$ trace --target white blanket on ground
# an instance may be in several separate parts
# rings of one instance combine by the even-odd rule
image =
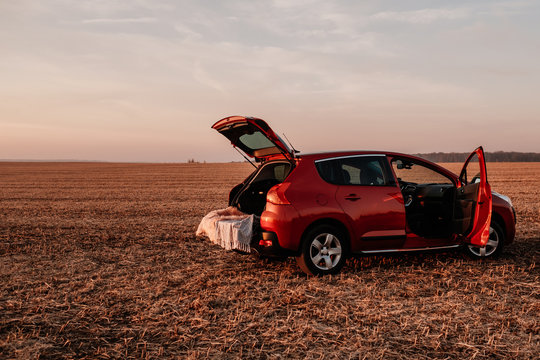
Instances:
[[[196,232],[197,237],[205,235],[214,243],[221,246],[227,250],[232,250],[234,249],[246,252],[250,252],[250,244],[253,232],[253,223],[254,215],[250,215],[243,213],[234,207],[229,207],[225,209],[210,211],[202,220]]]

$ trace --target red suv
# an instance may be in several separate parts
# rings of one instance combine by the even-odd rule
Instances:
[[[438,165],[414,156],[385,151],[355,151],[307,154],[299,154],[285,143],[263,120],[251,117],[231,116],[218,121],[212,127],[230,140],[232,144],[260,164],[252,174],[230,191],[229,204],[248,214],[253,214],[261,220],[251,244],[251,248],[264,255],[295,256],[301,269],[308,274],[331,274],[340,271],[347,257],[353,254],[369,254],[457,248],[463,247],[472,257],[489,257],[500,253],[504,245],[513,241],[515,234],[515,212],[509,198],[491,191],[487,178],[483,148],[479,147],[468,157],[459,176]]]

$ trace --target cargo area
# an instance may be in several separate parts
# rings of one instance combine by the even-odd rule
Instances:
[[[234,250],[245,253],[250,253],[252,242],[260,232],[260,216],[265,209],[267,192],[274,186],[283,182],[291,171],[292,167],[291,163],[287,161],[273,161],[260,166],[241,183],[235,186],[231,191],[229,197],[229,208],[210,211],[201,221],[196,232],[196,236],[207,236],[211,241],[227,250]]]
[[[262,165],[257,169],[243,182],[232,189],[229,196],[229,206],[235,207],[244,213],[260,216],[264,210],[266,203],[266,196],[269,190],[274,186],[283,182],[291,172],[292,166],[290,162],[286,161],[273,161]]]

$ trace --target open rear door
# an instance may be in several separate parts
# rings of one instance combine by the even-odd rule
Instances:
[[[264,120],[252,117],[235,116],[231,116],[220,120],[211,127],[216,130],[230,140],[233,146],[241,149],[244,153],[258,161],[264,161],[273,158],[284,158],[290,161],[294,160],[294,152],[268,125]]]
[[[484,153],[482,147],[478,147],[468,158],[463,167],[459,179],[460,183],[457,190],[454,214],[454,225],[455,233],[465,242],[477,246],[482,247],[486,245],[489,237],[489,231],[491,219],[492,203],[492,196],[490,186],[487,180],[487,174]]]

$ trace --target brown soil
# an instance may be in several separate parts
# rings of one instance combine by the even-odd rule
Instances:
[[[102,163],[0,163],[0,358],[328,358],[479,358],[538,358],[540,351],[540,288],[538,264],[540,252],[540,163],[488,164],[489,176],[493,189],[511,197],[518,213],[518,231],[516,239],[499,259],[474,261],[459,252],[350,259],[340,275],[320,278],[307,277],[299,271],[294,260],[269,261],[226,251],[193,234],[200,220],[208,211],[226,206],[228,190],[252,170],[247,164],[124,164]],[[447,165],[458,172],[457,164]]]

